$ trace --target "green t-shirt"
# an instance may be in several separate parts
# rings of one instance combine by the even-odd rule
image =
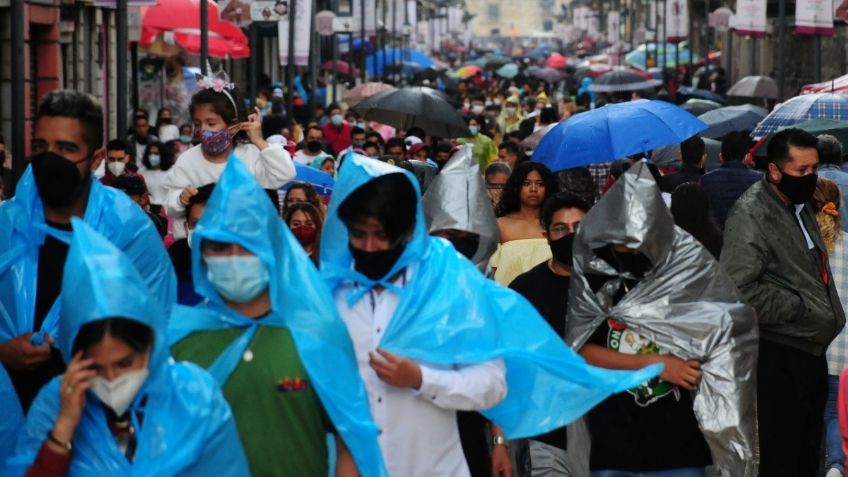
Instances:
[[[223,387],[223,392],[232,409],[251,472],[254,477],[273,476],[325,476],[328,471],[328,451],[325,438],[332,426],[304,368],[290,332],[287,328],[260,326],[240,362]],[[207,369],[232,341],[244,333],[245,329],[225,329],[193,333],[173,346],[172,353],[175,359],[191,361]]]

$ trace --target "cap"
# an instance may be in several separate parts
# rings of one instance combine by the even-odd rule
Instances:
[[[413,146],[418,144],[422,144],[423,142],[421,139],[415,136],[409,136],[404,139],[405,146],[406,144],[407,149],[409,149]]]
[[[413,155],[422,150],[427,150],[425,151],[429,152],[429,150],[428,146],[420,142],[419,143],[413,144],[409,149],[409,153]]]

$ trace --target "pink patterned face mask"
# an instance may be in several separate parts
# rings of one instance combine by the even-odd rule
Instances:
[[[232,137],[228,127],[216,132],[205,130],[201,131],[201,146],[202,150],[206,155],[213,156],[219,156],[223,154],[231,144]]]

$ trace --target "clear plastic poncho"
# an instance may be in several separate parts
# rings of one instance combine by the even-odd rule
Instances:
[[[480,172],[478,162],[474,159],[471,146],[467,145],[461,147],[448,161],[422,197],[422,203],[425,219],[430,233],[440,230],[451,229],[474,233],[479,236],[479,245],[471,260],[482,271],[486,269],[489,259],[497,248],[499,237],[499,228],[484,181]]]
[[[107,422],[105,409],[93,392],[87,392],[85,407],[72,440],[73,448],[69,476],[173,476],[248,475],[248,468],[230,409],[220,390],[209,374],[193,364],[173,362],[170,358],[166,334],[167,316],[162,305],[145,285],[130,258],[81,220],[74,218],[73,223],[74,232],[64,271],[63,290],[72,290],[74,294],[63,294],[57,344],[66,361],[70,361],[73,343],[82,325],[107,318],[118,317],[140,322],[154,329],[154,340],[149,359],[149,375],[130,407],[137,445],[133,462],[129,462],[120,450]],[[48,433],[53,427],[59,412],[61,376],[57,376],[42,389],[30,409],[13,457],[8,460],[7,476],[23,475],[33,462]],[[144,415],[140,422],[137,414]]]
[[[385,476],[386,472],[377,440],[378,429],[371,416],[366,391],[359,374],[350,337],[320,276],[300,244],[276,212],[267,195],[247,168],[239,161],[229,161],[220,178],[192,235],[192,266],[196,292],[207,300],[193,308],[178,306],[174,308],[170,323],[171,343],[175,343],[195,331],[234,328],[244,328],[244,332],[225,349],[208,370],[219,383],[225,383],[238,364],[253,338],[258,326],[288,327],[296,344],[302,362],[327,413],[352,454],[361,476]],[[208,240],[237,243],[264,261],[270,273],[271,314],[258,322],[237,313],[228,308],[209,279],[201,251],[201,241]]]
[[[691,235],[676,226],[645,163],[641,161],[629,169],[582,220],[574,245],[574,273],[571,280],[566,339],[575,349],[581,348],[603,321],[612,318],[654,342],[664,351],[682,358],[700,360],[703,377],[693,396],[694,412],[711,451],[714,463],[725,475],[740,476],[754,474],[755,375],[758,337],[754,310],[743,302],[741,294],[712,257]],[[622,277],[635,278],[625,273],[621,274],[592,251],[609,244],[622,244],[642,252],[654,265],[652,270],[613,307],[612,296],[619,288]],[[611,280],[596,293],[591,290],[586,274],[608,276]]]
[[[385,281],[373,282],[353,269],[347,228],[338,216],[338,207],[353,191],[375,178],[388,174],[404,174],[418,192],[418,182],[412,175],[396,167],[352,153],[342,167],[325,225],[321,245],[321,272],[334,292],[346,281],[354,281],[364,286],[346,298],[352,304],[363,295],[363,291],[379,284],[400,292],[400,301],[380,342],[380,347],[413,360],[444,365],[467,365],[503,358],[506,367],[507,397],[499,404],[481,413],[502,427],[509,438],[536,436],[568,424],[610,395],[630,388],[659,374],[662,367],[658,365],[634,372],[606,370],[590,366],[567,346],[560,337],[524,298],[486,278],[445,240],[428,236],[421,205],[417,206],[415,230],[403,253],[387,276],[393,276],[413,263],[416,271],[402,290]]]

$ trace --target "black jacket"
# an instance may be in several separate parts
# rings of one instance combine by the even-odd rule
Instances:
[[[719,226],[723,227],[732,206],[745,191],[763,177],[760,172],[748,169],[745,165],[736,161],[723,163],[721,167],[708,173],[702,177],[700,183],[703,189],[708,195],[714,216]]]

